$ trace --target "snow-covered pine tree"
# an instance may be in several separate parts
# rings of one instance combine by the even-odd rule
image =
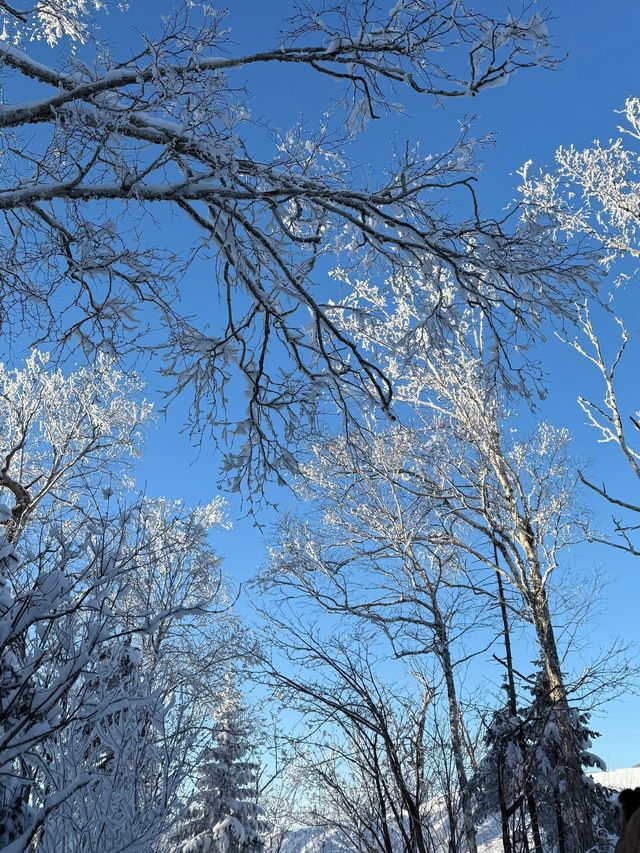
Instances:
[[[526,689],[531,695],[531,703],[517,708],[515,715],[511,703],[497,709],[489,722],[485,736],[485,754],[472,781],[478,822],[499,814],[503,819],[503,844],[505,851],[530,849],[532,840],[534,849],[550,849],[567,853],[572,848],[566,832],[562,793],[568,786],[581,787],[580,800],[584,805],[584,818],[592,823],[597,841],[591,851],[609,851],[615,824],[615,816],[608,791],[584,773],[576,779],[572,768],[566,767],[563,761],[559,730],[567,715],[560,716],[552,701],[548,681],[542,671],[532,674]],[[571,734],[583,768],[595,767],[606,769],[601,759],[591,751],[592,739],[599,735],[590,728],[588,712],[569,707]],[[527,808],[526,820],[518,825],[516,810]],[[506,828],[509,836],[504,838]]]
[[[178,831],[177,853],[262,853],[264,847],[261,835],[260,809],[257,803],[256,779],[257,765],[250,759],[251,743],[251,727],[249,716],[233,677],[229,674],[225,680],[224,692],[211,731],[210,741],[202,750],[196,771],[195,793],[185,821]]]
[[[528,750],[525,740],[524,723],[520,709],[513,710],[511,702],[495,710],[487,726],[484,739],[485,753],[471,782],[476,807],[475,818],[478,823],[492,816],[500,816],[503,836],[503,846],[505,853],[516,853],[521,850],[542,851]]]
[[[512,715],[508,706],[503,706],[494,711],[485,733],[484,739],[485,753],[472,780],[472,785],[477,804],[476,817],[481,820],[492,814],[498,813],[501,802],[508,806],[518,798],[521,787],[522,771],[524,759],[520,743],[521,719]]]
[[[580,756],[582,768],[595,767],[605,770],[604,762],[591,751],[592,739],[599,735],[589,727],[590,713],[570,707],[568,713],[560,713],[551,700],[551,692],[544,671],[537,671],[529,680],[528,690],[532,696],[530,707],[519,710],[527,747],[527,760],[533,782],[535,799],[538,807],[541,827],[548,847],[563,853],[570,850],[565,824],[561,793],[569,787],[581,787],[579,799],[583,804],[583,819],[591,822],[597,842],[591,851],[607,851],[611,849],[611,834],[616,824],[615,813],[608,791],[582,772],[577,779],[573,769],[564,766],[559,727],[569,720],[571,729],[570,735]]]

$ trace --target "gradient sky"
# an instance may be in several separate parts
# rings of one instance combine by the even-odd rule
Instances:
[[[442,150],[455,139],[458,119],[476,114],[478,133],[496,132],[495,147],[486,151],[486,167],[477,186],[485,214],[495,214],[515,198],[518,179],[514,172],[529,158],[541,165],[551,162],[558,145],[586,146],[596,137],[604,141],[615,135],[625,98],[640,93],[640,69],[637,46],[640,41],[640,4],[635,0],[618,0],[606,4],[592,0],[558,0],[550,6],[555,19],[550,25],[553,40],[566,59],[557,71],[529,70],[514,76],[506,86],[488,91],[474,100],[457,100],[435,109],[430,99],[408,97],[406,115],[371,123],[357,149],[360,160],[380,166],[384,162],[390,139],[420,141],[424,152]],[[631,499],[639,486],[626,473],[613,448],[598,447],[576,402],[576,395],[598,388],[582,361],[565,346],[552,339],[540,349],[549,375],[550,395],[539,414],[556,425],[572,428],[577,458],[591,462],[594,479],[606,477],[611,488],[621,488]],[[150,434],[145,457],[137,471],[148,492],[197,503],[207,501],[216,493],[216,456],[209,446],[196,450],[180,431],[184,417],[183,405],[177,403]],[[587,627],[591,652],[606,646],[612,637],[621,636],[635,642],[639,625],[640,563],[607,548],[578,548],[568,560],[575,575],[601,568],[609,583],[602,588],[596,615]],[[329,85],[304,69],[259,67],[247,77],[253,115],[268,117],[272,124],[284,129],[305,116],[312,126],[333,95]],[[640,700],[631,697],[611,703],[595,723],[603,735],[594,748],[612,768],[640,763]],[[277,44],[278,22],[290,12],[292,4],[281,0],[232,0],[229,21],[238,54]],[[269,532],[278,516],[266,510],[258,519],[264,534],[248,519],[237,521],[232,531],[215,535],[215,544],[225,559],[226,574],[240,582],[252,577],[263,561]],[[134,0],[126,16],[142,29],[161,12],[165,0]],[[640,360],[634,353],[627,363],[624,392],[636,403]],[[638,301],[634,281],[622,296],[629,328],[638,328]],[[125,23],[118,14],[105,21],[105,32],[116,45]],[[497,16],[506,5],[496,0],[486,4]],[[285,492],[276,496],[283,506],[292,504]],[[230,501],[230,516],[240,513],[237,501]],[[158,381],[149,375],[149,392],[152,397]],[[594,503],[596,510],[606,520],[607,508]]]

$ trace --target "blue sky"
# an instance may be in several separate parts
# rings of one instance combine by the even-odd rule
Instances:
[[[496,213],[515,198],[518,179],[514,172],[529,158],[541,165],[551,162],[558,145],[586,146],[595,138],[606,140],[615,134],[619,118],[614,111],[622,108],[626,97],[639,93],[640,73],[636,50],[640,33],[640,4],[635,0],[621,0],[608,4],[587,0],[557,0],[551,9],[556,19],[549,26],[559,53],[568,57],[557,71],[529,70],[514,76],[505,87],[493,89],[472,100],[455,100],[435,109],[431,100],[414,96],[407,98],[405,116],[371,123],[356,150],[361,161],[382,166],[392,138],[420,142],[424,151],[439,151],[455,140],[458,119],[476,114],[478,133],[496,132],[495,147],[486,150],[486,165],[477,187],[485,213]],[[181,430],[185,411],[178,403],[151,433],[139,475],[149,493],[183,498],[190,503],[205,502],[216,493],[216,456],[208,445],[196,451]],[[575,437],[575,453],[581,459],[591,461],[594,478],[606,476],[610,486],[636,490],[612,448],[599,448],[576,403],[576,394],[596,387],[584,364],[566,346],[552,340],[540,350],[550,376],[550,395],[540,414],[557,425],[569,426]],[[610,583],[602,592],[597,619],[589,628],[594,647],[603,646],[615,634],[635,641],[638,626],[637,603],[640,599],[640,562],[622,558],[616,551],[582,547],[570,556],[576,573],[601,566]],[[257,67],[247,77],[252,113],[283,129],[304,116],[312,125],[333,96],[330,85],[304,69]],[[279,21],[291,10],[291,3],[280,0],[233,0],[230,10],[233,44],[230,51],[247,52],[276,44]],[[640,700],[631,698],[612,704],[597,726],[603,734],[595,749],[612,768],[640,762]],[[233,530],[216,536],[216,545],[225,558],[226,572],[240,582],[252,576],[263,561],[267,540],[249,519],[237,521]],[[158,0],[134,0],[126,17],[142,29],[160,13]],[[625,392],[632,398],[638,383],[638,358],[627,362]],[[630,328],[638,327],[637,298],[631,289],[623,296]],[[104,28],[116,45],[125,23],[119,15],[112,15]],[[258,519],[266,534],[276,521],[276,513],[265,511]],[[493,0],[485,6],[497,14],[507,5]],[[230,501],[230,515],[238,514],[238,502]],[[157,382],[150,374],[149,390],[152,397]],[[291,503],[289,496],[276,495],[283,505]]]

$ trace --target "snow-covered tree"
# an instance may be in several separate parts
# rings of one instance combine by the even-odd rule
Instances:
[[[500,814],[504,853],[529,849],[529,828],[525,822],[526,812],[523,807],[526,794],[532,799],[530,780],[531,767],[528,767],[521,721],[518,715],[514,715],[508,705],[494,711],[484,733],[485,752],[472,779],[475,802],[475,816],[479,823]],[[534,838],[535,850],[539,853],[543,850],[538,828],[537,809],[534,813],[537,834]]]
[[[611,837],[616,827],[616,814],[607,791],[585,774],[576,775],[572,767],[567,766],[562,740],[562,729],[567,727],[564,710],[552,702],[553,695],[544,672],[538,672],[530,680],[529,690],[531,697],[530,704],[520,710],[525,747],[522,772],[531,774],[532,786],[547,845],[552,845],[560,851],[572,850],[571,828],[567,826],[568,816],[564,807],[562,794],[570,786],[583,788],[581,798],[590,804],[590,816],[593,828],[594,843],[591,849],[606,851],[610,849]],[[598,735],[589,726],[590,714],[570,706],[568,731],[582,767],[606,769],[602,760],[591,751],[592,739]]]
[[[1,417],[4,428],[0,442],[0,523],[2,527],[0,621],[0,820],[3,848],[16,853],[32,848],[70,852],[125,848],[142,852],[170,827],[177,813],[178,796],[192,767],[194,744],[206,714],[204,701],[217,692],[215,686],[237,654],[237,628],[225,617],[229,604],[220,579],[219,562],[207,539],[211,526],[224,520],[220,502],[191,511],[180,504],[137,497],[120,475],[123,462],[138,452],[140,432],[150,408],[139,400],[140,380],[116,371],[110,358],[99,358],[94,366],[66,374],[47,370],[47,357],[34,353],[23,371],[0,368]]]
[[[113,358],[100,354],[93,364],[81,367],[67,374],[51,367],[51,355],[33,350],[22,369],[0,366],[0,496],[12,498],[11,519],[3,519],[8,540],[17,541],[38,509],[49,522],[57,515],[60,520],[67,510],[98,494],[103,489],[112,490],[114,479],[128,462],[139,455],[143,428],[150,419],[153,408],[140,397],[141,381],[135,374],[126,375],[116,367]]]
[[[542,423],[528,436],[521,436],[511,424],[505,396],[494,381],[490,363],[487,369],[482,352],[475,354],[461,338],[459,351],[451,350],[447,357],[426,357],[421,404],[434,415],[423,433],[424,450],[417,446],[421,461],[408,466],[409,488],[432,503],[431,522],[424,535],[434,543],[462,550],[479,566],[498,571],[515,592],[532,627],[547,685],[551,705],[555,708],[563,766],[573,782],[561,787],[560,797],[567,827],[566,850],[581,850],[594,842],[593,810],[599,808],[596,799],[590,798],[584,782],[580,748],[574,737],[568,685],[562,666],[551,601],[555,573],[562,566],[563,551],[572,543],[588,536],[588,519],[577,496],[578,474],[568,452],[569,434]]]
[[[562,794],[570,785],[583,787],[582,799],[590,804],[590,814],[594,828],[593,851],[609,851],[616,824],[615,810],[608,792],[585,774],[578,776],[567,766],[560,731],[561,727],[567,727],[564,710],[557,707],[551,700],[552,693],[544,673],[539,671],[526,680],[524,693],[530,699],[515,710],[508,705],[495,711],[485,731],[485,751],[473,779],[477,818],[481,821],[496,815],[503,816],[503,846],[505,851],[528,850],[529,822],[535,823],[536,850],[555,849],[565,852],[572,844]],[[569,711],[569,731],[583,768],[607,769],[601,759],[591,751],[592,739],[598,736],[589,726],[590,713],[571,707]],[[535,810],[527,815],[520,808],[528,802],[533,803]]]
[[[0,844],[4,848],[28,830],[32,813],[28,803],[29,795],[29,780],[23,772],[18,772],[20,754],[6,749],[7,742],[11,740],[11,734],[29,713],[33,690],[32,685],[21,674],[21,661],[10,644],[12,636],[11,611],[15,604],[11,589],[10,581],[18,561],[13,548],[1,531],[0,534],[0,629],[2,633],[0,663],[0,743],[3,747],[0,752]],[[0,508],[0,518],[7,522],[11,517],[9,509],[3,504]]]
[[[220,690],[219,683],[230,662],[239,656],[237,630],[227,613],[228,606],[221,583],[218,560],[207,541],[210,526],[221,517],[218,503],[191,512],[178,503],[145,499],[119,521],[123,534],[123,550],[131,560],[130,568],[122,578],[118,596],[109,597],[109,639],[95,652],[66,701],[77,703],[76,718],[45,742],[49,765],[42,785],[62,786],[68,778],[89,775],[89,784],[76,796],[69,796],[46,824],[38,842],[44,851],[69,851],[113,849],[149,850],[153,842],[169,831],[179,812],[179,797],[192,774],[195,752],[201,739],[208,703]]]
[[[324,259],[337,258],[352,279],[383,281],[408,269],[430,283],[434,311],[424,315],[432,329],[448,329],[448,296],[479,305],[506,348],[514,327],[532,331],[546,314],[567,314],[589,275],[582,262],[546,229],[480,218],[473,181],[480,143],[467,128],[449,152],[425,156],[412,146],[390,153],[384,177],[362,184],[348,159],[349,142],[370,118],[401,112],[396,93],[421,94],[437,101],[479,94],[525,68],[554,66],[544,14],[525,10],[519,15],[482,12],[452,0],[400,0],[396,3],[300,4],[275,43],[248,53],[229,39],[226,11],[185,0],[174,10],[161,4],[156,28],[142,35],[122,3],[44,0],[35,4],[1,3],[0,63],[8,73],[0,125],[8,141],[3,150],[0,246],[4,264],[0,295],[3,336],[19,333],[81,350],[122,355],[142,347],[165,356],[160,366],[177,392],[192,390],[194,429],[224,424],[223,437],[233,444],[222,467],[230,486],[238,489],[242,476],[258,487],[273,467],[285,476],[297,466],[286,446],[293,436],[312,428],[319,401],[328,393],[348,417],[354,395],[388,411],[392,394],[390,379],[334,318]],[[304,69],[326,84],[327,111],[318,106],[316,132],[298,126],[281,133],[251,120],[245,90],[263,66],[277,66],[293,76]],[[209,329],[209,316],[192,317],[178,304],[187,268],[194,259],[210,259],[221,303],[220,319]],[[187,251],[182,231],[179,245],[163,227],[161,240],[153,241],[162,215],[182,217],[194,231]],[[98,35],[103,6],[119,15],[120,44],[108,48]],[[243,411],[227,406],[229,385],[236,376],[247,395]],[[459,198],[460,222],[450,221],[450,195]],[[194,275],[212,275],[196,265]]]
[[[210,542],[211,529],[228,526],[224,501],[217,497],[207,505],[191,509],[178,500],[143,498],[135,532],[140,551],[137,573],[130,578],[126,594],[120,602],[118,617],[130,630],[139,628],[139,613],[149,611],[154,617],[139,640],[139,649],[145,671],[155,682],[169,684],[176,693],[173,704],[190,703],[198,706],[198,714],[205,716],[208,703],[219,700],[222,676],[237,659],[242,638],[242,628],[230,611],[230,598],[221,573],[221,561]]]
[[[81,789],[86,789],[96,780],[96,768],[89,760],[72,772],[56,773],[55,745],[73,730],[84,733],[86,746],[92,741],[92,731],[128,702],[127,690],[115,673],[104,681],[113,658],[107,650],[118,645],[124,631],[113,619],[112,606],[124,591],[127,575],[135,570],[135,553],[128,549],[119,524],[123,516],[106,520],[104,516],[72,524],[44,526],[39,532],[41,548],[35,553],[24,552],[19,542],[15,547],[16,559],[4,564],[2,615],[2,679],[0,713],[0,785],[5,793],[19,788],[22,816],[19,822],[3,813],[0,823],[10,833],[8,851],[25,851],[57,808]],[[97,678],[104,685],[98,693],[92,689]]]
[[[184,774],[178,753],[173,761],[168,758],[173,749],[177,754],[181,744],[167,732],[168,703],[161,690],[153,691],[141,667],[139,651],[128,637],[115,640],[101,650],[96,664],[81,682],[83,716],[64,727],[45,744],[47,770],[41,784],[55,789],[78,777],[89,777],[85,787],[67,797],[49,817],[38,836],[37,847],[45,853],[74,853],[88,851],[127,849],[145,853],[171,820],[171,807],[177,805],[177,790]],[[85,712],[90,708],[94,709],[93,715]]]
[[[623,291],[635,288],[637,259],[640,255],[640,162],[638,156],[640,137],[640,99],[633,97],[626,100],[624,111],[625,122],[618,130],[620,135],[605,145],[598,142],[582,150],[572,146],[557,149],[553,171],[536,171],[529,162],[522,169],[521,194],[528,216],[533,220],[552,224],[575,242],[585,241],[599,249],[601,264],[613,282],[607,312],[599,311],[597,306],[582,305],[579,314],[577,336],[566,340],[585,360],[595,374],[602,396],[580,394],[578,402],[595,432],[598,444],[617,446],[621,460],[636,480],[640,481],[640,447],[638,443],[640,415],[637,397],[625,394],[624,372],[637,358],[638,339],[633,329],[614,313]],[[584,473],[582,481],[610,505],[614,535],[602,540],[636,556],[640,555],[640,549],[635,536],[640,507],[637,497],[609,491],[607,481],[600,484]],[[609,353],[610,342],[615,336],[619,342]]]
[[[228,676],[220,706],[216,709],[209,741],[200,754],[195,771],[193,800],[188,809],[187,817],[176,832],[176,849],[182,853],[260,853],[264,849],[259,805],[257,801],[257,765],[252,756],[252,734],[250,720],[232,676]]]
[[[555,157],[555,169],[548,171],[535,170],[530,160],[521,169],[521,195],[529,217],[538,221],[545,220],[573,238],[589,239],[601,249],[601,262],[610,269],[615,261],[627,255],[637,258],[640,254],[640,163],[638,159],[637,147],[640,140],[640,98],[631,97],[626,100],[623,112],[627,123],[617,129],[621,135],[604,145],[597,140],[592,146],[581,150],[572,145],[558,148]]]

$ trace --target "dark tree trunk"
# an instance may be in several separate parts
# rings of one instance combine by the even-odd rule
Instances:
[[[507,676],[507,688],[509,712],[514,719],[518,718],[518,712],[509,621],[503,581],[501,572],[496,568],[496,573],[499,601],[502,623],[503,640],[505,649],[505,665]],[[524,787],[524,794],[530,819],[535,853],[543,853],[536,803],[531,787],[531,781],[525,765],[525,771],[523,783]],[[519,726],[517,740],[526,766],[526,745]],[[494,543],[494,557],[496,566],[498,566],[498,558],[497,549]],[[526,840],[526,825],[523,819],[525,834]]]

